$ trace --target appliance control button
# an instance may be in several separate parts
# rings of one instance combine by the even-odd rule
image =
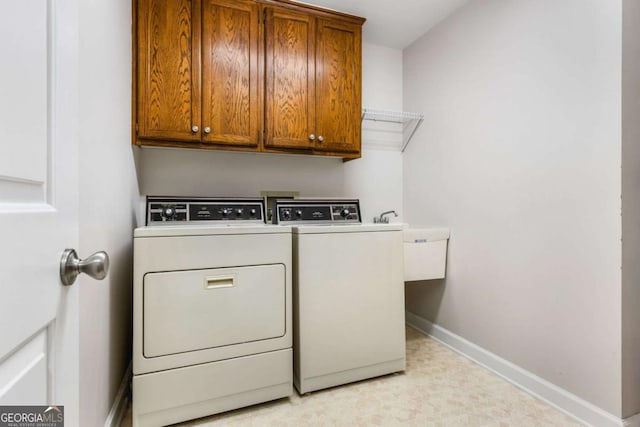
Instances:
[[[340,211],[340,215],[344,218],[347,218],[349,216],[350,212],[348,208],[345,208]]]
[[[168,220],[172,220],[175,215],[175,210],[173,206],[164,206],[162,210],[162,217],[166,218]]]
[[[289,219],[291,216],[291,211],[287,209],[281,211],[283,219]]]
[[[241,208],[237,208],[235,212],[236,212],[236,216],[242,216],[243,213],[243,209]]]
[[[251,216],[255,216],[257,212],[255,208],[254,210],[253,207],[249,212]]]
[[[221,215],[224,217],[228,217],[229,214],[231,210],[226,208],[223,208],[221,212]]]
[[[303,213],[302,210],[298,209],[295,213],[297,217],[302,217]]]

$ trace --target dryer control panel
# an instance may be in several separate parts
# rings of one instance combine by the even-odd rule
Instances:
[[[326,200],[284,199],[275,201],[276,209],[273,222],[281,224],[315,224],[319,225],[324,224],[357,224],[361,223],[361,219],[359,203],[358,199],[338,200]]]
[[[146,225],[206,224],[207,223],[218,224],[243,222],[249,223],[264,224],[264,200],[260,198],[251,199],[235,198],[190,198],[147,196],[146,209]]]

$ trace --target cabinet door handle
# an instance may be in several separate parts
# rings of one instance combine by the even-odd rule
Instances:
[[[196,125],[192,126],[192,129],[191,129],[193,133],[197,133],[199,129],[200,128]]]
[[[321,143],[325,140],[324,139],[322,135],[321,134],[318,138],[318,142]]]
[[[312,141],[314,141],[316,137],[315,136],[314,134],[310,134],[309,136],[309,140]]]
[[[204,133],[207,134],[209,134],[211,132],[211,128],[209,127],[205,127],[204,129]]]

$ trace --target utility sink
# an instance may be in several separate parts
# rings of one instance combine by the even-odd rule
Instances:
[[[418,281],[445,278],[446,265],[447,243],[449,238],[450,232],[448,228],[436,227],[415,227],[408,226],[403,230],[404,250],[404,281]]]

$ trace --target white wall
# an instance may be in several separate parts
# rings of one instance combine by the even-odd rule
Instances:
[[[451,233],[446,281],[414,284],[407,286],[408,309],[620,417],[621,413],[621,205],[620,155],[621,151],[621,0],[552,0],[522,1],[486,0],[469,3],[404,51],[404,109],[425,112],[425,121],[404,155],[404,210],[407,223],[450,225]]]
[[[131,356],[131,296],[132,238],[138,194],[133,155],[130,143],[131,91],[131,2],[100,0],[87,0],[80,3],[80,79],[78,83],[80,90],[79,144],[80,148],[80,234],[79,255],[83,258],[98,250],[106,250],[112,259],[110,271],[105,281],[96,281],[83,275],[79,277],[80,301],[80,426],[100,426],[104,424]]]
[[[360,198],[363,220],[369,222],[383,211],[397,210],[398,218],[390,217],[391,222],[399,222],[403,220],[402,203],[402,155],[397,148],[402,136],[394,126],[380,126],[366,120],[362,124],[362,138],[363,150],[361,159],[344,163],[344,196]],[[363,80],[362,107],[402,111],[402,54],[401,50],[371,44],[363,43]]]
[[[364,220],[371,222],[373,216],[384,210],[393,209],[400,210],[402,206],[402,161],[399,153],[383,148],[367,148],[367,139],[376,135],[364,133],[363,138],[363,158],[343,163],[342,159],[317,156],[269,154],[198,150],[151,148],[143,148],[140,153],[140,191],[142,195],[222,196],[251,197],[259,196],[261,191],[298,191],[301,197],[360,197]],[[363,106],[370,102],[385,108],[401,109],[402,89],[402,66],[401,51],[363,43]]]
[[[622,245],[622,363],[623,394],[622,413],[626,417],[640,412],[640,287],[637,282],[640,277],[640,205],[640,123],[640,44],[640,3],[636,0],[623,0],[622,85],[622,227],[623,234]]]
[[[316,156],[288,155],[180,149],[144,148],[140,151],[141,171],[141,194],[146,195],[163,195],[229,197],[259,197],[262,190],[299,191],[302,196],[330,196],[341,195],[343,180],[343,159]]]

